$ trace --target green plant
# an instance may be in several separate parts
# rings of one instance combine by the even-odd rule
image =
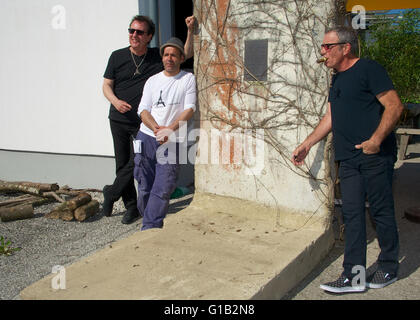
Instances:
[[[374,60],[381,64],[388,72],[403,103],[420,103],[420,97],[420,9],[413,9],[405,12],[402,18],[388,19],[381,19],[379,23],[373,24],[365,34],[361,42],[362,52],[361,56],[369,58]]]
[[[10,240],[6,241],[5,240],[3,236],[0,236],[0,255],[5,254],[3,255],[9,256],[13,254],[13,252],[21,250],[21,248],[14,248],[10,247],[11,243],[11,241]]]

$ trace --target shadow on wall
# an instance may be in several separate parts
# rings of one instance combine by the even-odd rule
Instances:
[[[314,159],[310,168],[309,169],[310,173],[315,177],[317,177],[321,168],[322,163],[324,158],[324,152],[325,144],[323,141],[322,143],[318,143]],[[321,182],[318,180],[313,179],[309,179],[309,184],[310,182],[311,187],[314,191],[319,190]],[[318,177],[319,179],[323,179],[323,177]]]

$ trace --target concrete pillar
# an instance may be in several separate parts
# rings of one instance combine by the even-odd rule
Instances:
[[[198,147],[199,153],[195,167],[195,181],[196,191],[249,200],[278,209],[278,224],[304,225],[310,219],[315,218],[328,228],[331,221],[331,206],[333,199],[330,164],[330,144],[325,141],[313,147],[303,168],[296,168],[290,160],[293,151],[313,129],[325,112],[330,76],[330,71],[315,62],[320,56],[319,52],[324,32],[337,17],[338,7],[336,1],[328,0],[321,1],[317,0],[292,2],[280,1],[268,3],[264,1],[218,0],[196,0],[195,13],[200,25],[199,39],[196,43],[195,68],[198,86],[200,113],[200,139]]]

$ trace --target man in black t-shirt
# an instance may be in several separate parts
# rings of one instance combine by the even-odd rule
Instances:
[[[112,185],[106,185],[103,189],[104,200],[103,211],[105,216],[111,216],[114,202],[121,197],[127,210],[122,220],[123,224],[130,224],[140,217],[137,207],[137,196],[135,188],[133,172],[134,168],[133,158],[134,160],[132,141],[139,129],[140,121],[137,112],[142,95],[144,85],[149,77],[163,70],[162,60],[158,48],[147,48],[155,33],[155,26],[152,20],[146,16],[137,15],[132,19],[128,30],[130,46],[114,51],[110,57],[104,74],[103,91],[104,95],[111,104],[109,112],[110,127],[113,138],[116,167],[116,177]],[[193,56],[193,42],[192,38],[195,18],[192,16],[185,19],[188,31],[184,49],[187,59]]]
[[[358,44],[357,36],[352,29],[337,27],[326,32],[321,49],[321,54],[326,58],[325,65],[336,70],[329,94],[327,111],[316,128],[292,154],[292,162],[296,165],[302,164],[311,147],[332,131],[335,159],[340,162],[339,172],[342,201],[342,210],[345,232],[344,270],[338,280],[321,285],[322,289],[333,293],[360,292],[366,290],[366,286],[372,288],[381,288],[397,280],[399,244],[392,191],[392,177],[396,153],[396,144],[393,130],[400,117],[403,107],[400,100],[386,71],[377,62],[357,58]],[[378,270],[366,279],[365,275],[366,265],[366,245],[365,204],[366,196],[370,206],[370,212],[376,224],[376,230],[381,251],[378,260]]]

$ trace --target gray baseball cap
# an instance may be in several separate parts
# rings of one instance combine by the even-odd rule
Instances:
[[[164,49],[168,46],[170,46],[178,48],[181,52],[184,57],[185,57],[184,46],[183,42],[178,38],[174,37],[172,37],[164,44],[160,47],[160,55],[163,56]]]

